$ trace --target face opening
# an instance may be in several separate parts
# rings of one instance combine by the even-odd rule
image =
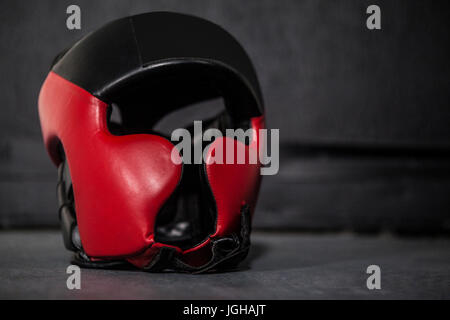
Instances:
[[[186,74],[171,73],[153,80],[140,80],[121,88],[120,92],[111,99],[107,122],[110,133],[114,135],[143,134],[153,134],[163,136],[169,140],[173,130],[179,128],[185,128],[191,132],[192,141],[202,144],[202,151],[210,142],[204,143],[202,139],[195,139],[193,129],[193,121],[202,120],[203,130],[211,128],[220,129],[224,135],[226,128],[233,128],[237,125],[232,119],[229,110],[229,105],[234,102],[235,98],[228,87],[210,75],[202,72],[196,73],[190,72]],[[160,210],[156,219],[154,233],[155,241],[166,244],[176,246],[184,250],[200,244],[215,232],[217,215],[215,201],[206,177],[204,164],[188,164],[183,164],[182,177],[176,189]],[[242,122],[237,124],[240,128],[245,125]]]

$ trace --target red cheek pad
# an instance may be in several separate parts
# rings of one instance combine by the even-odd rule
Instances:
[[[248,155],[250,150],[257,152],[257,147],[258,143],[256,139],[248,146],[239,141],[227,137],[223,137],[215,140],[208,148],[205,165],[207,177],[217,206],[217,220],[216,233],[211,237],[219,237],[227,235],[239,229],[240,225],[240,211],[243,204],[248,204],[253,212],[256,201],[260,181],[260,167],[259,162],[255,164],[250,164],[248,160]],[[223,145],[224,151],[228,152],[227,145],[234,147],[234,164],[226,164],[224,159],[223,164],[218,163],[208,164],[212,156],[216,157],[220,152],[216,153]],[[237,157],[239,152],[246,153],[246,159],[245,164],[237,164]]]
[[[55,165],[60,162],[55,146],[58,139],[62,142],[66,153],[73,185],[77,218],[82,244],[86,253],[94,258],[116,258],[140,253],[153,243],[153,233],[156,216],[161,207],[176,187],[181,177],[182,165],[171,161],[171,152],[174,146],[171,142],[159,136],[142,134],[122,136],[114,136],[109,133],[106,124],[106,116],[107,104],[93,96],[88,92],[51,72],[43,85],[39,99],[39,108],[44,140]]]
[[[154,225],[157,213],[176,187],[181,177],[181,165],[174,164],[171,159],[173,145],[162,137],[151,135],[112,136],[107,134],[97,134],[91,144],[91,151],[96,157],[80,159],[75,156],[69,158],[69,165],[72,175],[77,217],[80,234],[85,251],[90,257],[109,257],[128,256],[141,251],[153,243],[153,237]]]

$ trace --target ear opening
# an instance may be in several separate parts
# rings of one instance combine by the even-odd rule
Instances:
[[[50,156],[51,159],[56,166],[58,166],[61,164],[65,157],[64,155],[64,151],[61,140],[56,136],[53,136],[48,138],[48,139],[45,143],[47,151]]]

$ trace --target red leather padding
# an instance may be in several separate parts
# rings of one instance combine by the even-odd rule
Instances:
[[[233,141],[235,149],[234,154],[235,159],[234,164],[205,164],[208,180],[216,203],[217,211],[217,220],[216,233],[211,237],[220,237],[239,230],[240,226],[240,211],[243,204],[249,204],[251,212],[253,214],[258,194],[261,179],[260,170],[261,165],[259,159],[256,164],[250,164],[248,160],[243,164],[237,163],[237,156],[240,151],[248,155],[251,149],[258,151],[264,145],[259,142],[259,130],[264,128],[264,116],[251,118],[251,124],[255,132],[249,145],[236,140]],[[227,145],[227,141],[232,139],[228,137],[223,137],[214,141],[208,151],[208,158],[220,144]]]
[[[83,247],[88,256],[95,258],[113,258],[137,256],[153,245],[153,234],[155,218],[161,207],[172,193],[180,180],[182,167],[171,162],[171,151],[174,146],[171,142],[159,136],[146,134],[138,134],[122,136],[113,136],[107,129],[106,119],[107,105],[86,91],[54,73],[50,72],[41,90],[39,101],[39,111],[45,144],[55,164],[61,162],[55,146],[60,139],[66,153],[73,183],[77,219]]]
[[[241,210],[242,205],[249,204],[252,216],[253,215],[259,190],[261,179],[260,170],[261,166],[259,161],[255,164],[251,164],[246,161],[245,164],[237,164],[237,156],[239,151],[245,153],[247,158],[251,150],[258,152],[262,152],[261,148],[265,145],[259,139],[259,130],[265,128],[264,116],[251,118],[251,125],[256,134],[252,136],[252,140],[248,146],[239,141],[226,137],[216,139],[209,147],[206,158],[208,161],[218,148],[224,148],[224,159],[225,157],[227,141],[234,146],[234,164],[219,163],[213,164],[205,164],[206,173],[216,205],[217,211],[217,222],[215,232],[205,241],[197,246],[184,251],[181,258],[187,263],[194,266],[199,266],[207,262],[211,254],[211,239],[218,238],[229,235],[233,232],[237,234],[240,232]]]

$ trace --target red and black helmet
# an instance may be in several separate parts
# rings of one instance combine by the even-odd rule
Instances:
[[[195,164],[175,163],[171,157],[174,145],[168,138],[155,130],[155,125],[168,114],[191,104],[219,97],[223,98],[225,110],[209,121],[207,126],[225,132],[226,128],[264,129],[263,101],[256,74],[249,58],[239,43],[222,28],[204,19],[176,13],[153,12],[116,20],[89,34],[57,56],[42,87],[39,98],[39,112],[45,145],[59,173],[58,187],[59,211],[65,246],[75,252],[74,263],[85,267],[108,268],[130,264],[149,271],[173,270],[188,272],[200,272],[232,267],[245,258],[249,248],[250,226],[260,184],[260,163],[209,163]],[[233,147],[247,152],[261,147],[256,134],[248,141],[233,139],[224,135],[205,146],[206,156],[213,154],[220,141],[232,139]],[[119,125],[110,120],[112,105],[119,109],[123,122]]]

